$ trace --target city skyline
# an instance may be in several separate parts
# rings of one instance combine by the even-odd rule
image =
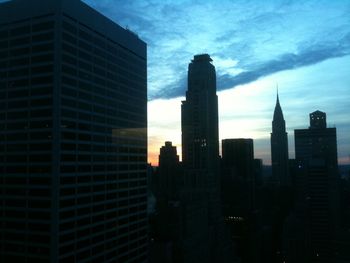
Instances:
[[[214,263],[293,263],[350,262],[350,118],[349,111],[350,91],[350,4],[347,0],[321,1],[273,0],[262,3],[255,0],[180,0],[175,3],[169,0],[139,0],[124,2],[117,0],[0,0],[0,262],[67,263],[71,262]]]
[[[350,79],[348,72],[350,65],[350,20],[348,16],[350,5],[348,1],[291,1],[270,1],[266,3],[255,1],[219,1],[204,1],[200,2],[185,0],[174,3],[155,0],[124,2],[105,0],[82,0],[86,3],[117,23],[135,32],[148,43],[148,125],[149,161],[154,165],[158,163],[159,148],[167,141],[171,141],[177,147],[181,157],[181,133],[180,122],[181,102],[185,96],[187,63],[195,54],[208,53],[212,58],[218,74],[219,124],[219,140],[230,138],[254,138],[255,157],[263,159],[265,164],[270,164],[270,144],[271,122],[275,102],[276,86],[279,86],[280,100],[283,107],[288,135],[289,151],[290,158],[294,158],[294,129],[303,128],[308,125],[307,114],[316,110],[326,111],[331,121],[329,127],[337,126],[338,138],[338,154],[340,164],[350,164],[350,118],[348,112],[350,97],[349,87]]]
[[[83,0],[113,20],[135,32],[148,43],[148,86],[149,162],[157,164],[159,149],[166,141],[172,141],[181,155],[181,135],[180,122],[181,103],[185,95],[187,62],[196,54],[207,53],[213,58],[213,63],[217,70],[219,107],[219,139],[234,138],[254,138],[255,158],[262,158],[265,164],[270,164],[270,145],[271,121],[275,104],[276,87],[278,83],[281,103],[283,107],[288,137],[290,158],[294,158],[294,145],[293,130],[308,126],[307,114],[316,110],[327,112],[331,121],[330,127],[336,126],[338,131],[339,159],[340,163],[350,163],[350,118],[347,112],[350,100],[348,67],[350,67],[350,20],[348,16],[350,3],[346,1],[305,1],[270,1],[266,3],[255,1],[220,1],[220,5],[215,1],[180,1],[175,3],[159,1],[139,1],[127,2]]]

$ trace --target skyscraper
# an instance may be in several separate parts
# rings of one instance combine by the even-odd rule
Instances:
[[[254,202],[254,156],[253,139],[226,139],[222,141],[222,164],[221,168],[223,176],[226,179],[222,185],[222,191],[224,195],[226,194],[231,195],[231,200],[225,200],[236,206],[233,210],[237,210],[235,216],[244,216],[252,211]]]
[[[160,148],[158,173],[159,173],[159,191],[161,191],[163,196],[167,198],[167,199],[171,199],[178,195],[181,185],[182,175],[180,169],[179,157],[177,153],[176,147],[172,145],[172,142],[167,141],[164,146]]]
[[[79,0],[15,0],[0,4],[0,202],[0,262],[145,262],[147,257],[147,181],[146,177],[147,135],[146,44],[133,33],[120,27]]]
[[[277,94],[277,99],[273,117],[272,125],[271,142],[271,153],[272,173],[273,179],[277,181],[281,185],[286,185],[290,183],[289,180],[288,155],[288,141],[285,122],[279,100],[278,92]]]
[[[297,166],[297,184],[299,188],[297,192],[300,202],[295,205],[298,207],[304,207],[303,224],[306,226],[305,239],[307,246],[308,257],[309,262],[332,262],[335,256],[334,244],[337,222],[337,210],[338,205],[337,198],[337,179],[338,175],[337,152],[336,128],[327,128],[326,119],[326,114],[320,111],[316,111],[310,114],[310,125],[309,129],[303,129],[295,130],[295,151]]]
[[[182,205],[180,201],[180,193],[183,187],[182,178],[183,180],[183,175],[177,153],[176,147],[171,144],[173,143],[168,141],[160,148],[158,172],[159,182],[155,187],[156,205],[156,211],[150,218],[151,239],[150,246],[150,261],[154,263],[186,262],[185,257],[184,243],[182,237],[183,230],[182,225],[183,218],[182,215]]]
[[[194,230],[186,236],[194,243],[192,247],[198,250],[197,256],[204,258],[200,261],[199,257],[192,259],[198,262],[224,262],[227,250],[227,244],[224,237],[224,224],[221,212],[220,199],[219,158],[218,123],[218,99],[216,93],[216,75],[212,60],[208,54],[202,54],[200,55],[195,55],[188,68],[188,89],[186,93],[186,100],[182,102],[182,109],[181,121],[182,127],[182,158],[184,169],[184,189],[184,198],[188,200],[189,205],[186,212],[188,224],[193,225]],[[205,245],[205,239],[209,241]]]
[[[218,119],[218,99],[216,93],[216,78],[215,67],[211,64],[212,60],[208,54],[196,55],[189,65],[188,70],[188,89],[186,93],[186,100],[182,102],[182,156],[184,165],[186,169],[205,169],[208,175],[202,175],[203,178],[207,176],[207,180],[215,187],[214,181],[218,182],[216,173],[218,168],[219,156]]]
[[[223,210],[226,226],[230,229],[231,237],[237,246],[237,254],[243,262],[255,262],[253,258],[256,256],[256,249],[257,236],[255,236],[256,228],[253,218],[254,210],[254,195],[255,191],[254,182],[254,158],[253,139],[226,139],[222,140],[221,184],[221,191]]]

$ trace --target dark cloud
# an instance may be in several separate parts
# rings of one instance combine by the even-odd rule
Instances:
[[[148,98],[149,100],[160,99],[169,99],[184,96],[187,88],[187,76],[183,76],[177,83],[171,84],[162,89],[149,94]]]
[[[217,73],[217,88],[219,91],[229,89],[241,85],[248,84],[261,78],[281,71],[294,69],[315,64],[324,61],[328,59],[345,56],[350,54],[350,34],[347,34],[342,40],[335,44],[321,44],[309,47],[296,54],[294,53],[287,53],[269,61],[262,62],[239,74],[235,75]],[[186,89],[186,77],[182,77],[180,81],[172,84],[154,94],[150,94],[149,99],[151,100],[161,98],[167,99],[177,97],[184,96]]]
[[[350,54],[350,36],[347,15],[350,5],[337,3],[335,10],[345,10],[332,13],[318,7],[318,1],[310,1],[307,5],[292,1],[272,2],[268,4],[246,3],[246,1],[223,1],[222,7],[208,3],[204,4],[194,0],[179,1],[175,3],[153,0],[136,1],[94,0],[83,0],[122,26],[127,26],[139,35],[148,45],[148,60],[149,100],[164,98],[165,99],[184,96],[187,86],[187,63],[196,52],[209,52],[213,57],[226,58],[238,61],[237,68],[244,71],[236,75],[229,74],[217,66],[217,90],[223,90],[246,84],[261,78],[278,72],[316,64],[325,60]],[[210,38],[204,38],[207,25],[214,25],[208,22],[208,17],[212,22],[215,17],[216,28],[208,28],[207,32],[213,34],[213,41],[210,47],[205,44],[210,43]],[[289,51],[300,45],[299,51],[294,53]],[[203,45],[197,40],[203,38]],[[300,20],[304,24],[298,27]],[[225,18],[222,22],[221,17]]]

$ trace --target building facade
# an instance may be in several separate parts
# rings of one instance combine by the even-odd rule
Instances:
[[[297,217],[304,227],[304,241],[306,245],[305,253],[306,262],[331,262],[336,257],[335,244],[337,229],[338,214],[339,209],[338,202],[338,190],[337,184],[338,178],[337,145],[336,128],[327,128],[326,119],[326,114],[320,111],[316,111],[310,114],[310,127],[307,129],[299,129],[294,131],[295,135],[295,154],[297,167],[296,182],[297,189],[296,190],[297,200],[296,205]]]
[[[181,172],[180,167],[179,156],[177,155],[177,151],[176,147],[172,145],[172,142],[167,141],[164,146],[160,147],[159,162],[158,172],[159,174],[159,190],[162,196],[168,198],[166,199],[171,199],[178,198],[179,194],[178,194],[182,184],[181,182],[183,178]]]
[[[0,4],[0,148],[0,262],[7,262],[145,262],[147,258],[147,180],[146,176],[147,150],[147,105],[146,44],[133,33],[120,27],[79,0],[17,0]]]
[[[243,263],[248,262],[257,262],[253,260],[257,255],[256,245],[258,238],[256,234],[256,224],[254,218],[254,203],[255,191],[254,156],[253,139],[241,139],[226,139],[222,140],[221,180],[221,202],[223,206],[223,214],[227,228],[230,229],[231,238],[237,249],[236,253]]]
[[[231,195],[230,199],[225,198],[228,202],[233,204],[236,203],[236,216],[244,216],[254,209],[254,194],[255,190],[254,169],[254,154],[253,139],[224,139],[222,142],[222,162],[221,169],[224,182],[223,181],[221,191],[223,195]]]

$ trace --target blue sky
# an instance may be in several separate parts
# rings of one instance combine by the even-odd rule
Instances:
[[[265,164],[270,163],[270,137],[272,116],[275,104],[277,84],[288,133],[290,157],[294,158],[294,129],[307,128],[309,124],[308,114],[316,110],[327,112],[328,126],[337,128],[338,156],[341,163],[350,163],[350,0],[265,0],[200,0],[134,0],[130,1],[112,0],[81,0],[86,3],[123,27],[129,28],[148,44],[148,119],[149,161],[156,165],[160,147],[168,140],[178,147],[178,153],[181,153],[181,121],[180,109],[187,85],[186,81],[188,64],[195,54],[208,53],[212,57],[217,73],[217,85],[219,101],[220,139],[233,138],[254,138],[255,158],[263,158]]]
[[[350,1],[342,0],[328,1],[292,1],[223,0],[217,1],[181,0],[175,1],[153,0],[145,1],[83,0],[88,4],[122,26],[127,27],[136,33],[148,44],[149,152],[149,160],[154,163],[165,140],[172,140],[181,154],[181,143],[180,106],[187,87],[187,65],[195,54],[206,53],[210,54],[217,71],[217,84],[219,100],[220,128],[220,139],[241,137],[254,139],[255,157],[264,159],[264,163],[270,163],[270,141],[271,124],[276,95],[276,85],[279,85],[280,99],[289,135],[290,157],[294,157],[294,147],[293,130],[297,128],[308,128],[308,114],[318,109],[327,113],[328,126],[337,127],[339,160],[343,163],[350,161]]]

